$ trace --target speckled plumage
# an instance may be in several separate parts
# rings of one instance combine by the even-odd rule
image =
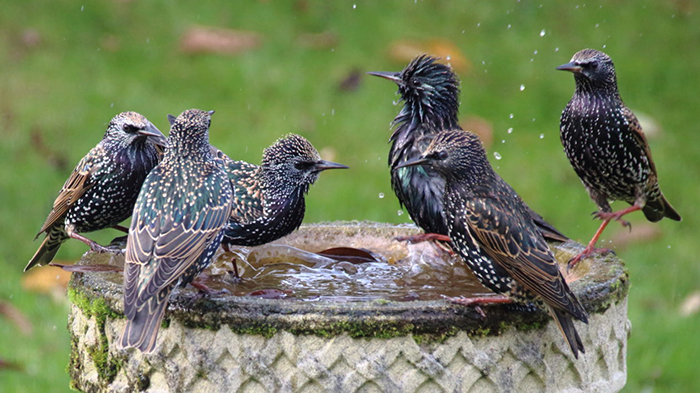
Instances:
[[[444,130],[461,130],[458,120],[459,100],[460,89],[457,75],[447,66],[436,62],[436,58],[424,54],[412,60],[401,72],[370,72],[369,74],[389,79],[398,85],[398,92],[404,105],[392,124],[396,127],[390,138],[391,146],[389,154],[389,162],[392,188],[397,196],[401,205],[405,207],[413,221],[428,233],[446,234],[447,228],[443,214],[443,193],[445,182],[432,168],[423,166],[411,167],[399,167],[402,163],[419,157],[435,133]],[[565,241],[569,239],[548,223],[538,214],[525,206],[545,237],[559,241]]]
[[[225,230],[223,245],[254,246],[273,241],[289,234],[301,225],[305,212],[305,197],[310,185],[316,181],[321,171],[329,169],[348,168],[344,165],[322,160],[318,152],[309,141],[298,135],[290,134],[264,150],[261,166],[233,160],[216,148],[212,148],[217,158],[221,162],[227,173],[235,192],[231,216]]]
[[[587,323],[587,313],[566,283],[544,238],[530,215],[530,211],[516,192],[492,169],[480,140],[475,134],[459,130],[439,132],[423,154],[418,159],[402,164],[428,166],[439,173],[446,181],[444,196],[445,215],[448,228],[448,235],[452,240],[452,248],[460,255],[482,284],[494,292],[505,295],[518,302],[543,302],[559,326],[573,353],[578,358],[578,352],[584,352],[583,344],[572,322],[572,317]]]
[[[72,237],[85,242],[97,251],[101,251],[100,246],[79,234],[115,226],[130,216],[140,188],[146,176],[158,163],[160,156],[157,146],[165,146],[166,140],[160,131],[143,116],[135,112],[124,112],[117,115],[111,120],[101,141],[83,157],[64,184],[53,204],[53,208],[37,236],[43,233],[47,234],[38,250],[25,268],[26,271],[36,265],[45,265],[51,262],[62,243]]]
[[[594,239],[598,237],[610,219],[620,219],[624,214],[641,209],[649,221],[655,222],[667,217],[680,222],[681,218],[664,197],[659,187],[656,170],[648,143],[637,118],[623,102],[619,94],[614,66],[609,56],[602,52],[586,48],[576,53],[569,62],[557,68],[575,73],[576,91],[561,115],[560,135],[564,150],[572,165],[599,210],[598,216],[605,220]],[[622,200],[634,206],[617,213],[612,213],[609,200]]]
[[[174,285],[186,286],[211,262],[223,236],[223,229],[230,215],[233,190],[226,174],[211,154],[208,138],[211,113],[191,108],[176,118],[170,132],[168,148],[162,161],[146,178],[136,203],[127,242],[124,287],[124,313],[128,321],[120,340],[121,348],[135,347],[144,352],[151,352],[155,346],[158,331]]]

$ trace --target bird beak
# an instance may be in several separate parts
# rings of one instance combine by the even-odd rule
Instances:
[[[168,147],[168,141],[166,137],[162,134],[158,128],[151,124],[149,124],[146,128],[138,131],[139,134],[148,137],[146,138],[156,145],[164,147]]]
[[[413,160],[407,161],[397,166],[396,169],[401,168],[412,166],[421,165],[428,163],[430,161],[426,158],[420,157],[420,158]]]
[[[390,80],[398,84],[403,84],[403,82],[400,76],[400,72],[367,72],[368,75],[371,75],[376,76]]]
[[[333,162],[322,160],[318,161],[314,165],[315,170],[320,172],[321,171],[331,169],[348,169],[349,167],[345,165]]]
[[[564,64],[555,68],[558,70],[569,71],[573,73],[579,73],[582,71],[582,67],[578,65],[573,62],[569,62],[571,63]]]

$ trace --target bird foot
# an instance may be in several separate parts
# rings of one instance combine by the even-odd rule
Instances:
[[[622,211],[616,212],[605,212],[600,211],[593,213],[594,217],[601,220],[605,220],[610,221],[614,220],[620,222],[622,226],[627,227],[631,230],[631,226],[630,222],[622,219],[623,214],[624,215],[628,213]]]
[[[90,245],[90,250],[96,253],[106,253],[113,254],[117,255],[123,253],[123,251],[120,247],[104,246],[101,245],[97,243],[93,243],[91,244]]]
[[[612,250],[607,248],[603,248],[587,247],[586,249],[569,260],[567,267],[567,273],[574,267],[582,260],[594,255],[598,254],[603,255],[613,252]]]
[[[394,239],[397,241],[405,241],[412,244],[428,241],[433,241],[450,242],[451,240],[448,236],[440,234],[434,233],[425,233],[417,235],[405,236],[395,237]]]
[[[197,279],[196,279],[189,284],[198,290],[197,299],[204,296],[213,296],[226,295],[230,295],[230,291],[224,289],[220,290],[216,290],[209,287],[205,284]]]

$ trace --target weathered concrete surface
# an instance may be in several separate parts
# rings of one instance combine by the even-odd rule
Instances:
[[[225,303],[215,298],[195,300],[192,292],[180,291],[174,295],[166,317],[170,321],[168,328],[161,328],[155,353],[145,356],[135,350],[117,351],[115,343],[123,327],[120,276],[113,274],[76,274],[69,289],[74,303],[69,322],[73,343],[71,374],[74,386],[85,391],[122,391],[263,392],[330,391],[339,392],[402,391],[529,392],[590,391],[609,392],[621,390],[626,380],[626,353],[629,330],[626,301],[628,282],[622,263],[612,255],[597,260],[583,262],[575,273],[584,277],[570,284],[591,315],[589,324],[575,323],[587,351],[578,360],[574,358],[556,326],[545,312],[519,311],[507,306],[485,307],[486,317],[482,318],[474,309],[439,301],[333,303],[307,302],[291,299],[226,298]],[[375,233],[384,237],[416,231],[403,227],[349,223],[331,223],[303,228],[298,236],[319,239],[322,232],[333,243],[351,245],[353,237]],[[580,245],[568,243],[554,248],[562,262],[580,249]]]

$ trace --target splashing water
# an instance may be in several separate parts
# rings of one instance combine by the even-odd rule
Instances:
[[[497,160],[501,160],[502,157],[500,153],[496,152],[493,153],[495,159]]]

